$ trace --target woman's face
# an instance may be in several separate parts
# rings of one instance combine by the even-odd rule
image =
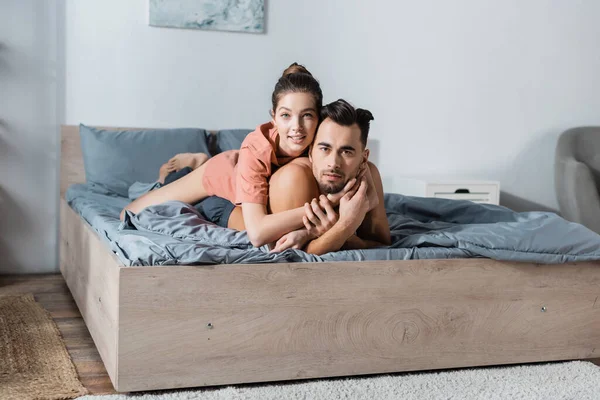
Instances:
[[[292,157],[299,157],[304,151],[313,141],[318,123],[318,112],[316,108],[314,96],[308,93],[287,93],[280,98],[273,116],[273,121],[279,133],[280,140],[279,142],[280,152],[285,155]]]

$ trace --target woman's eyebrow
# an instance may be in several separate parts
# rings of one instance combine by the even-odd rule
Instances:
[[[301,109],[301,113],[308,111],[311,111],[316,112],[316,109],[312,108],[306,108],[302,110]],[[291,111],[293,111],[292,110],[284,106],[282,106],[278,108],[278,111],[282,110]]]

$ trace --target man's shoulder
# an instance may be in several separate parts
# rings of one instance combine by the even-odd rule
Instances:
[[[376,185],[381,184],[383,190],[383,184],[380,173],[376,165],[370,161],[368,161],[367,164],[369,167],[370,172],[373,179]]]
[[[379,176],[379,171],[377,166],[372,162],[371,161],[367,161],[367,165],[369,166],[371,172],[375,171]]]

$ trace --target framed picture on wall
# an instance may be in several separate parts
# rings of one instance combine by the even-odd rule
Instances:
[[[149,0],[149,24],[152,26],[191,29],[216,30],[241,32],[264,33],[264,0]]]

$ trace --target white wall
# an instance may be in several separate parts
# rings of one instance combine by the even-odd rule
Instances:
[[[58,191],[58,126],[64,115],[64,62],[63,47],[64,3],[60,0],[1,0],[0,5],[0,273],[30,273],[58,271],[57,251]]]
[[[505,192],[549,208],[557,208],[553,182],[553,155],[558,133],[575,125],[600,124],[600,24],[596,23],[600,10],[599,1],[489,0],[421,1],[276,0],[267,1],[266,35],[157,28],[147,25],[147,0],[126,1],[87,1],[71,0],[67,2],[67,70],[66,117],[68,123],[163,127],[196,126],[208,128],[253,127],[268,118],[271,91],[281,71],[294,60],[305,64],[321,82],[326,102],[342,97],[373,112],[372,137],[377,140],[376,159],[387,184],[397,175],[436,175],[499,180]]]
[[[67,123],[149,126],[253,127],[266,119],[272,88],[281,71],[292,61],[302,62],[321,80],[326,102],[342,97],[375,113],[371,136],[378,141],[376,160],[387,184],[397,175],[437,175],[500,180],[503,191],[549,208],[557,208],[553,182],[553,153],[558,134],[573,125],[600,124],[600,24],[596,24],[600,3],[594,0],[580,1],[517,0],[497,1],[459,0],[451,2],[312,0],[267,2],[267,33],[263,35],[156,28],[147,26],[147,0],[83,2],[72,0],[67,3],[67,72],[66,113]]]

